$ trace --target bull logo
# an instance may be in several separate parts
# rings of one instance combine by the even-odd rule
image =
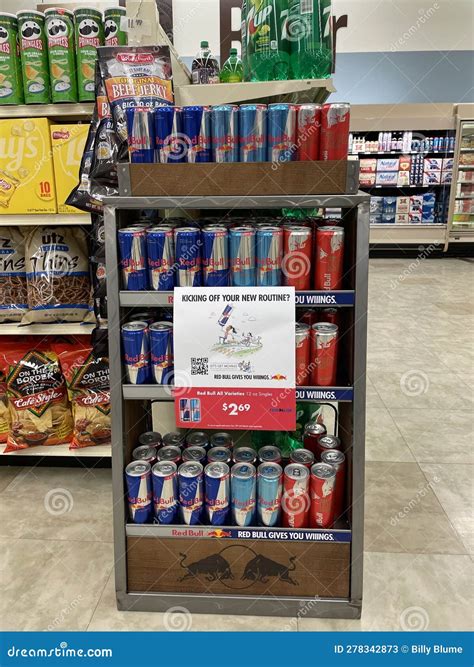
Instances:
[[[209,582],[226,579],[232,579],[234,578],[227,560],[219,554],[215,554],[186,565],[184,562],[187,558],[187,554],[180,553],[181,559],[180,566],[187,569],[187,573],[178,580],[181,581],[201,575]]]
[[[286,566],[264,556],[260,555],[256,555],[246,566],[243,574],[241,578],[244,580],[249,580],[263,583],[267,583],[271,577],[276,577],[281,581],[289,583],[297,586],[297,582],[288,574],[296,569],[294,556],[289,558],[291,566]]]

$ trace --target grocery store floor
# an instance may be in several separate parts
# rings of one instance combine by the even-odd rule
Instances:
[[[360,621],[313,620],[302,616],[297,619],[193,615],[184,620],[186,630],[395,630],[399,629],[468,630],[472,624],[473,540],[472,505],[473,499],[474,263],[455,259],[414,260],[376,259],[370,262],[365,568],[363,613]],[[113,579],[111,471],[46,468],[0,468],[0,628],[12,630],[142,630],[177,629],[184,626],[166,615],[116,611]]]

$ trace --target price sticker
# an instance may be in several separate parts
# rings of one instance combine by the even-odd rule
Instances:
[[[239,404],[234,402],[228,403],[224,402],[222,405],[222,410],[231,416],[238,416],[238,413],[247,412],[251,411],[251,405],[248,403],[243,404],[239,403]]]

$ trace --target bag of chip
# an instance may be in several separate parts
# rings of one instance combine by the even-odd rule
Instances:
[[[1,361],[0,366],[5,369],[6,385],[11,424],[11,430],[8,434],[5,453],[39,445],[45,446],[50,445],[69,444],[72,438],[73,430],[72,417],[68,402],[66,383],[61,371],[58,358],[47,343],[42,341],[32,347],[31,343],[23,342],[1,348],[0,355]]]
[[[65,378],[71,403],[74,423],[74,431],[70,449],[76,449],[95,445],[111,443],[110,386],[108,357],[95,354],[90,342],[82,343],[76,341],[73,345],[62,343],[54,344],[53,348],[58,356],[63,374]]]
[[[0,230],[0,323],[9,322],[20,322],[27,309],[27,287],[25,265],[25,237],[22,231],[13,227],[6,227]]]
[[[118,194],[117,162],[121,159],[125,159],[126,153],[119,156],[119,141],[116,133],[108,100],[104,84],[101,78],[98,66],[96,72],[96,102],[99,121],[96,133],[93,155],[92,165],[90,176],[94,184],[99,184],[107,186],[114,189],[114,192],[109,190],[108,195]]]
[[[125,155],[127,143],[126,109],[131,108],[153,109],[158,106],[174,104],[170,54],[169,46],[111,46],[99,49],[99,65],[102,78],[110,105],[115,128],[120,144],[121,155]]]
[[[86,235],[82,229],[71,227],[35,227],[27,237],[25,254],[26,264],[28,309],[22,320],[23,323],[42,322],[81,322],[89,317],[91,306],[91,291],[89,269],[89,258]]]

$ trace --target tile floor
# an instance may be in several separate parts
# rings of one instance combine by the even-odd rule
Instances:
[[[469,630],[472,625],[474,532],[472,519],[473,485],[474,285],[474,263],[452,259],[426,260],[414,265],[412,260],[377,259],[370,262],[365,563],[363,616],[360,621],[264,618],[194,615],[185,622],[191,630],[243,630],[268,629],[281,631],[426,629],[431,630]],[[116,611],[114,596],[110,472],[105,470],[0,467],[0,628],[6,630],[168,630],[173,623],[165,615]],[[53,490],[59,488],[64,490],[58,497]]]

